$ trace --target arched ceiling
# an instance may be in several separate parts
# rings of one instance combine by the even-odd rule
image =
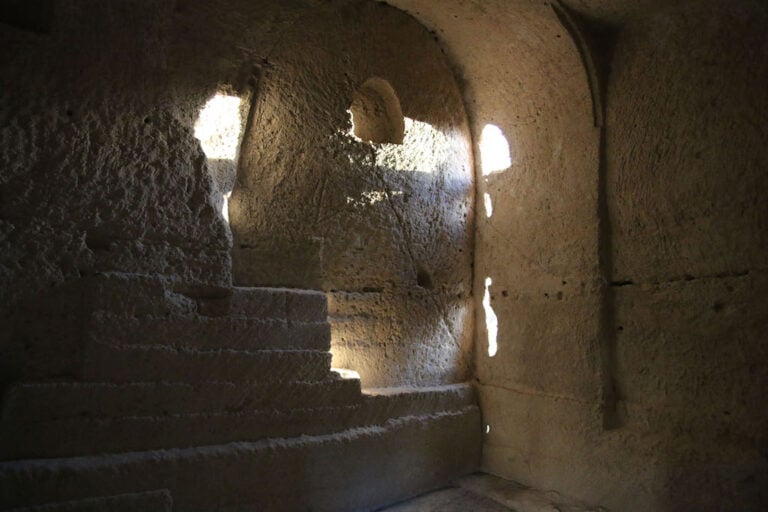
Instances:
[[[387,0],[390,4],[409,13],[434,32],[448,55],[463,86],[467,109],[475,130],[479,134],[478,123],[490,122],[490,118],[508,116],[512,109],[517,117],[532,102],[532,95],[554,103],[562,101],[572,104],[573,97],[581,97],[586,78],[578,49],[558,18],[553,7],[564,6],[588,24],[617,27],[652,14],[661,6],[688,1],[682,0],[506,0]]]
[[[466,108],[476,138],[485,124],[498,125],[508,137],[524,138],[534,131],[550,131],[554,119],[573,119],[582,115],[591,116],[592,106],[586,73],[578,50],[566,29],[561,24],[551,2],[523,0],[445,0],[438,2],[430,0],[390,0],[391,4],[409,13],[434,32],[452,63],[463,90]]]

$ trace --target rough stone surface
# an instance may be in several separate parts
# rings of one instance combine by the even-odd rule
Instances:
[[[195,386],[167,384],[160,385],[136,384],[118,387],[90,385],[57,390],[51,385],[17,391],[10,399],[0,422],[0,458],[7,460],[79,456],[250,441],[279,437],[287,438],[305,435],[325,435],[347,429],[382,424],[392,418],[434,414],[451,411],[473,417],[477,422],[472,443],[477,447],[480,441],[479,411],[473,389],[467,385],[443,386],[436,388],[401,390],[396,394],[360,396],[359,382],[346,380],[333,383],[289,383],[282,386],[250,387],[226,383]],[[44,403],[54,403],[56,408],[44,409]]]
[[[152,381],[167,380],[181,382],[187,382],[205,379],[213,381],[230,380],[234,381],[285,382],[298,376],[309,381],[320,380],[328,376],[332,355],[326,351],[284,350],[242,351],[227,348],[204,350],[158,346],[131,346],[115,347],[103,344],[93,344],[85,349],[83,365],[79,377],[81,381],[112,382],[134,382],[143,378]]]
[[[365,386],[453,383],[471,375],[471,339],[485,426],[484,469],[533,487],[551,489],[620,511],[762,511],[768,508],[768,418],[765,414],[768,242],[765,130],[768,112],[767,6],[762,0],[486,0],[390,0],[398,8],[363,0],[133,2],[14,0],[0,6],[0,271],[0,384],[8,397],[40,385],[61,399],[64,410],[104,410],[113,416],[44,416],[40,401],[26,411],[38,419],[25,436],[4,435],[39,452],[3,449],[6,457],[87,453],[89,427],[95,448],[141,450],[183,443],[231,443],[256,430],[276,437],[273,421],[285,421],[284,435],[331,435],[340,421],[351,428],[382,418],[364,408],[418,415],[431,399],[381,391],[349,404],[350,390],[326,378],[327,354],[308,387],[278,375],[253,395],[255,408],[240,411],[237,386],[250,386],[251,352],[284,350],[326,351],[333,336],[334,364],[361,371]],[[384,476],[354,460],[352,494],[362,495],[367,477],[409,487],[401,467],[416,467],[418,460],[386,458],[432,436],[354,444],[334,438],[298,452],[280,451],[252,463],[258,476],[279,461],[292,477],[320,474],[326,492],[335,492],[346,475],[332,464],[337,456],[387,460]],[[371,77],[391,84],[405,118],[403,144],[369,144],[352,137],[347,110]],[[195,119],[216,92],[242,97],[243,145],[234,159],[207,158],[194,136]],[[102,489],[97,478],[120,480],[124,460],[106,458],[95,465],[102,474],[77,491],[81,466],[62,461],[74,499],[157,489],[140,464],[132,468],[138,487]],[[191,448],[192,466],[161,465],[163,471],[205,493],[198,475],[230,469],[231,458],[210,459]],[[233,249],[235,283],[308,286],[328,294],[330,309],[317,293],[298,296],[272,289],[260,296],[231,287]],[[200,502],[205,509],[251,506],[251,481],[222,488],[222,502]],[[509,144],[509,164],[489,170],[484,133],[501,134]],[[321,491],[301,495],[275,481],[281,504],[306,508]],[[497,350],[489,354],[486,303],[498,321]],[[462,445],[439,431],[435,453]],[[329,384],[317,410],[299,403]],[[323,508],[363,507],[354,497],[345,503],[320,500]],[[230,226],[219,211],[231,187]],[[375,499],[401,499],[383,483]],[[290,411],[258,409],[283,398]],[[130,354],[131,367],[113,366],[120,354]],[[95,345],[109,347],[103,357],[86,356]],[[85,376],[122,382],[77,384]],[[53,442],[63,432],[71,432],[70,444]],[[264,395],[283,381],[285,394]],[[191,382],[157,383],[165,375]],[[478,421],[474,408],[459,421]],[[142,449],[141,436],[159,443]],[[225,382],[198,381],[206,373]],[[242,491],[243,503],[227,502]]]
[[[303,381],[243,382],[202,381],[198,382],[151,381],[122,383],[102,382],[83,383],[79,382],[46,382],[17,384],[9,387],[4,398],[3,420],[20,424],[74,418],[107,418],[133,416],[161,416],[165,414],[196,413],[224,411],[235,412],[253,410],[287,410],[304,407],[352,404],[361,401],[359,381],[334,379],[312,382]]]
[[[561,495],[553,491],[544,491],[528,488],[517,483],[487,474],[476,473],[455,481],[451,487],[430,493],[381,510],[385,512],[462,512],[466,511],[479,512],[605,512],[603,508],[590,506]]]
[[[478,307],[476,361],[484,419],[490,428],[484,448],[484,469],[535,487],[551,488],[621,511],[765,510],[767,503],[766,418],[761,397],[766,389],[765,312],[766,227],[765,128],[768,112],[765,3],[756,1],[639,1],[564,0],[576,12],[577,27],[567,30],[553,8],[560,3],[494,2],[394,0],[439,35],[460,74],[479,159],[475,261],[476,301],[482,297],[486,277],[491,277],[490,302],[499,321],[498,352],[488,358],[483,309]],[[496,123],[510,143],[511,168],[482,177],[482,153],[477,145],[485,123]],[[486,192],[494,210],[490,219],[482,212]],[[598,92],[592,78],[605,77]]]
[[[238,378],[263,379],[270,372],[293,372],[289,359],[315,361],[318,373],[326,373],[327,351],[330,345],[330,327],[327,320],[327,300],[323,293],[282,289],[229,288],[180,284],[171,278],[120,273],[102,273],[81,278],[54,289],[37,302],[15,307],[11,328],[3,333],[8,339],[0,347],[3,358],[0,363],[5,379],[73,378],[91,380],[124,381],[161,378],[183,380],[179,375],[200,376],[201,368],[223,380]]]
[[[331,354],[326,350],[258,348],[248,350],[232,349],[222,337],[215,348],[200,348],[182,338],[171,345],[140,340],[149,333],[141,328],[111,336],[104,325],[129,321],[142,325],[162,317],[180,322],[194,335],[197,321],[204,326],[214,319],[250,329],[253,325],[242,320],[285,322],[288,338],[293,327],[301,337],[306,323],[327,325],[325,294],[300,290],[210,287],[203,290],[161,277],[106,274],[80,279],[81,288],[69,287],[70,296],[76,298],[70,323],[79,327],[69,338],[75,353],[67,360],[68,378],[45,372],[51,368],[41,363],[21,381],[4,386],[0,424],[0,508],[48,506],[65,510],[105,510],[113,503],[116,510],[142,510],[142,499],[116,497],[167,487],[174,497],[173,510],[289,510],[311,508],[319,510],[358,510],[378,507],[434,488],[479,466],[482,422],[473,387],[464,384],[426,388],[373,389],[362,395],[359,379],[344,379],[330,370]],[[201,474],[215,474],[218,485],[198,485]]]
[[[367,385],[434,384],[462,381],[469,377],[472,329],[471,288],[473,174],[470,137],[459,89],[435,37],[406,14],[383,3],[354,0],[280,2],[232,0],[172,3],[143,0],[129,6],[81,0],[53,9],[24,9],[14,4],[0,9],[0,43],[3,47],[0,110],[0,301],[19,309],[39,302],[43,295],[87,275],[104,271],[162,275],[173,281],[213,288],[231,284],[231,233],[220,211],[224,193],[231,191],[235,170],[239,173],[228,210],[237,242],[234,248],[236,282],[241,284],[278,285],[341,291],[333,300],[345,322],[333,334],[337,366],[356,366]],[[406,118],[404,144],[369,144],[353,138],[348,110],[357,88],[374,76],[392,84]],[[242,98],[243,147],[236,159],[207,158],[194,136],[195,121],[206,101],[218,92]],[[24,321],[8,308],[0,314],[8,324]],[[355,293],[377,294],[378,307]]]
[[[475,141],[477,185],[476,245],[474,270],[476,302],[484,296],[486,279],[490,278],[489,298],[498,320],[498,349],[494,357],[488,357],[488,338],[483,307],[477,307],[475,358],[477,376],[482,383],[536,392],[568,395],[580,400],[599,401],[601,393],[600,356],[598,343],[601,293],[598,259],[598,183],[599,129],[595,128],[588,79],[579,52],[551,6],[546,3],[520,2],[450,2],[450,9],[415,0],[396,2],[431,27],[436,27],[459,65]],[[482,148],[484,130],[497,128],[508,143],[509,167],[483,170],[483,158],[493,160]],[[486,197],[492,206],[492,215],[485,209]]]
[[[509,512],[510,509],[485,497],[478,496],[466,490],[454,488],[450,488],[442,490],[435,491],[426,495],[418,497],[400,504],[382,509],[382,512],[463,512],[467,511],[480,512]]]
[[[205,160],[186,118],[216,85],[212,80],[184,105],[159,99],[160,84],[169,81],[166,99],[178,84],[170,77],[167,18],[172,14],[158,3],[144,2],[154,16],[138,8],[128,19],[105,3],[80,1],[55,9],[53,30],[46,36],[35,35],[3,24],[0,32],[4,48],[2,66],[0,139],[2,143],[1,217],[3,302],[18,299],[93,271],[118,269],[125,272],[156,273],[206,282],[228,282],[228,244],[225,225],[213,207],[214,191]]]
[[[487,497],[498,503],[502,504],[516,512],[605,512],[604,508],[587,504],[556,492],[530,488],[492,475],[478,473],[460,478],[456,483],[460,488],[468,490],[477,495]]]
[[[407,15],[380,2],[338,2],[312,12],[311,22],[288,27],[277,47],[269,53],[251,109],[249,125],[244,135],[238,179],[229,204],[234,241],[233,256],[234,278],[237,285],[279,285],[326,290],[329,294],[335,366],[358,370],[365,386],[410,384],[428,385],[465,380],[469,373],[472,334],[471,285],[473,176],[469,133],[460,93],[448,64],[432,35]],[[367,143],[352,136],[349,108],[368,79],[384,81],[395,93],[406,122],[403,143]]]
[[[228,347],[241,350],[282,349],[330,350],[330,327],[327,321],[319,322],[289,322],[285,320],[259,317],[217,317],[161,316],[144,318],[126,318],[104,317],[92,320],[89,327],[89,335],[93,340],[114,345],[161,345],[174,347],[182,346],[200,349],[214,349],[220,347],[222,340],[226,340]]]
[[[94,498],[22,508],[14,508],[9,512],[134,512],[138,511],[145,512],[173,512],[173,502],[170,493],[166,490],[159,490]]]
[[[479,426],[478,415],[447,411],[443,413],[392,419],[379,426],[353,429],[324,436],[305,436],[288,439],[273,439],[250,443],[244,442],[194,448],[139,452],[116,455],[0,463],[0,503],[7,507],[55,501],[75,500],[91,496],[141,491],[149,486],[166,485],[173,497],[174,510],[184,511],[287,510],[347,511],[372,509],[425,492],[459,475],[473,471],[479,455],[479,444],[462,442],[467,436],[474,437]],[[211,475],[216,476],[216,485],[211,485]]]

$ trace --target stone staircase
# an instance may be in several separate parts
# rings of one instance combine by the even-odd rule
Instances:
[[[358,379],[344,379],[330,369],[330,332],[325,295],[319,292],[267,288],[189,289],[181,291],[153,278],[116,274],[90,277],[79,296],[83,341],[71,348],[57,375],[34,374],[5,388],[0,416],[0,510],[314,510],[368,510],[433,489],[476,468],[479,461],[481,422],[473,388],[463,384],[433,388],[369,390],[362,394]]]

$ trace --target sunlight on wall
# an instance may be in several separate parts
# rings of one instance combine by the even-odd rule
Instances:
[[[492,200],[490,194],[486,192],[483,197],[484,199],[484,206],[487,219],[488,218],[490,218],[493,214],[493,207]]]
[[[475,325],[464,326],[465,319],[472,321],[475,314],[463,293],[453,294],[448,286],[432,277],[431,260],[442,256],[442,243],[456,243],[460,248],[471,236],[470,227],[475,215],[474,169],[470,133],[462,119],[414,109],[409,116],[391,114],[386,99],[395,97],[388,85],[389,94],[367,90],[357,95],[347,113],[349,122],[341,124],[333,135],[346,151],[334,155],[353,179],[339,192],[346,211],[356,223],[363,222],[370,235],[351,232],[344,246],[344,259],[354,264],[367,258],[367,245],[370,237],[372,264],[384,267],[367,275],[351,277],[350,291],[329,293],[329,311],[342,307],[343,316],[331,317],[333,366],[360,370],[364,389],[386,385],[394,378],[408,382],[418,382],[426,376],[438,376],[447,380],[464,370],[453,367],[463,363],[469,351],[469,336]],[[430,296],[444,294],[450,305],[443,314],[420,314],[408,309],[410,299],[401,298],[402,286],[430,290]],[[368,336],[382,333],[395,339],[419,339],[419,353],[390,353],[386,345],[369,347]],[[397,259],[402,236],[424,248],[417,261],[402,260],[413,264],[414,274],[404,274]],[[387,309],[408,319],[407,331],[392,325]],[[449,277],[451,284],[458,279],[471,281],[470,272]],[[380,358],[360,357],[361,350],[378,354]],[[400,132],[392,121],[401,119]],[[355,310],[349,310],[348,304],[355,304]],[[373,251],[385,252],[380,256]]]
[[[485,176],[493,172],[505,170],[511,166],[511,158],[509,144],[501,129],[497,126],[492,124],[486,124],[482,131],[479,145],[482,173]]]
[[[357,371],[349,369],[343,368],[331,368],[331,371],[336,373],[343,379],[360,379],[360,375]]]
[[[206,103],[205,107],[201,110],[194,128],[195,137],[199,139],[206,156],[210,159],[227,159],[234,160],[236,157],[241,128],[240,107],[241,99],[236,96],[217,94]]]
[[[484,309],[486,326],[488,338],[488,353],[489,357],[494,357],[497,352],[498,319],[491,305],[491,300],[489,288],[492,284],[492,280],[490,277],[486,277],[485,282],[485,289],[482,304]]]
[[[194,126],[194,135],[199,140],[211,167],[228,163],[232,165],[236,159],[242,126],[241,113],[241,97],[228,95],[219,93],[212,97],[201,110]],[[222,217],[229,223],[228,202],[231,191],[227,191],[222,197]]]
[[[383,144],[378,147],[375,158],[375,165],[406,172],[419,172],[429,174],[436,173],[440,167],[451,161],[455,151],[455,142],[444,133],[427,123],[405,117],[405,133],[402,144]]]
[[[386,199],[401,196],[405,193],[401,190],[391,190],[389,191],[377,190],[362,192],[359,199],[349,196],[346,197],[346,202],[356,207],[370,206],[383,201]]]
[[[226,222],[229,223],[228,207],[228,203],[231,196],[231,191],[224,194],[223,193],[222,215]]]
[[[441,169],[463,159],[462,151],[456,146],[456,138],[454,133],[446,133],[425,122],[403,116],[399,100],[396,93],[389,82],[381,78],[373,77],[365,82],[354,94],[351,106],[347,111],[350,121],[347,135],[358,142],[369,144],[374,147],[375,165],[387,169],[408,172],[435,174]]]

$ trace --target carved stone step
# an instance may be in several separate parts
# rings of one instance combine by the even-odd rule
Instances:
[[[226,348],[242,350],[281,349],[330,350],[330,327],[326,320],[315,322],[298,322],[279,319],[246,318],[238,317],[193,317],[120,318],[106,317],[92,320],[88,328],[89,338],[97,342],[118,345],[161,345],[202,349],[219,349]]]
[[[174,510],[186,512],[252,510],[268,511],[291,510],[335,511],[366,509],[391,503],[425,492],[476,469],[480,459],[480,414],[477,406],[460,410],[390,419],[379,425],[350,429],[332,434],[231,443],[209,446],[58,459],[25,460],[0,463],[0,503],[9,508],[80,499],[91,496],[129,493],[157,487],[168,488],[173,497]]]
[[[270,437],[293,437],[303,435],[321,435],[356,427],[384,424],[390,418],[439,413],[449,411],[457,412],[476,407],[474,393],[469,385],[459,385],[372,396],[360,396],[355,381],[340,381],[347,389],[336,389],[337,401],[318,400],[316,404],[306,402],[302,408],[294,404],[292,409],[263,409],[215,410],[211,412],[191,413],[153,414],[113,417],[92,417],[76,415],[50,420],[15,423],[11,420],[0,424],[0,461],[25,458],[60,457],[195,446],[240,441],[253,441]]]
[[[70,299],[81,301],[86,310],[97,316],[140,317],[160,314],[167,315],[242,316],[300,322],[321,322],[327,319],[326,295],[319,291],[282,288],[254,288],[249,287],[219,288],[214,290],[182,289],[158,278],[111,272],[106,272],[82,279],[80,292],[73,295]]]
[[[327,302],[325,294],[319,291],[279,288],[256,288],[236,287],[231,289],[229,294],[216,298],[198,299],[198,313],[207,316],[237,316],[280,319],[292,322],[323,322],[327,320]]]
[[[235,412],[262,409],[277,409],[282,410],[298,407],[342,405],[361,401],[359,381],[353,380],[330,379],[316,382],[285,382],[281,383],[239,382],[203,382],[194,384],[174,382],[94,383],[62,382],[17,384],[10,387],[5,394],[0,424],[34,422],[74,418],[115,418],[129,416],[161,416],[170,414],[212,412]]]
[[[176,382],[227,381],[254,381],[269,382],[312,381],[323,380],[329,376],[331,354],[325,351],[295,350],[266,350],[250,351],[226,349],[203,350],[159,345],[113,345],[94,343],[88,346],[80,377],[83,381],[106,382],[168,381]]]
[[[173,508],[172,498],[168,490],[158,490],[109,496],[103,496],[72,501],[45,504],[36,506],[12,509],[8,512],[143,512],[172,512]]]

